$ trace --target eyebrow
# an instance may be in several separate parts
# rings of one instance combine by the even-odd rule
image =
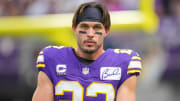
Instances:
[[[83,26],[90,26],[87,24],[81,24],[80,26],[82,27]]]
[[[101,26],[101,24],[96,24],[93,26]]]
[[[89,26],[89,25],[85,23],[84,23],[80,25],[81,27],[86,26],[90,27]],[[92,27],[100,26],[101,28],[101,24],[96,24]]]
[[[102,27],[101,24],[97,24],[92,27],[100,27],[101,28]]]

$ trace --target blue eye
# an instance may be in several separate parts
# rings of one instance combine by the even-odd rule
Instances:
[[[98,30],[102,28],[100,25],[95,25],[94,28],[96,30]]]
[[[98,26],[94,27],[97,29],[101,29],[102,28]]]
[[[82,24],[80,27],[80,28],[87,29],[88,27],[88,25]]]

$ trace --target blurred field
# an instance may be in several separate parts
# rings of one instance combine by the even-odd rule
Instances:
[[[104,43],[105,49],[110,48],[115,48],[132,49],[138,52],[142,58],[143,67],[143,71],[141,75],[138,79],[137,90],[137,101],[179,101],[180,89],[179,85],[180,69],[179,65],[180,57],[180,37],[179,33],[180,21],[180,2],[177,0],[108,0],[102,0],[98,2],[101,2],[105,4],[111,12],[112,29],[109,36],[106,38]],[[36,59],[39,52],[43,47],[50,45],[60,45],[76,47],[76,39],[71,28],[71,21],[74,10],[80,3],[91,1],[99,1],[97,0],[79,0],[75,3],[71,0],[23,0],[1,0],[0,3],[0,82],[0,101],[30,101],[36,85],[36,79],[38,71],[35,67]]]

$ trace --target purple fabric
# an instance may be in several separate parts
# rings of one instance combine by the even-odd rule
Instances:
[[[62,80],[69,81],[77,81],[81,84],[84,89],[84,92],[83,101],[105,101],[106,95],[104,94],[98,94],[98,96],[96,97],[87,97],[86,94],[86,88],[93,82],[108,83],[112,84],[115,90],[115,95],[117,92],[117,90],[122,83],[131,76],[134,75],[136,75],[138,73],[130,74],[128,76],[127,71],[128,67],[130,60],[131,62],[131,57],[138,55],[134,52],[130,55],[123,53],[125,54],[119,54],[115,53],[113,49],[109,49],[104,53],[95,61],[87,66],[86,66],[79,61],[76,57],[73,52],[73,48],[69,47],[65,47],[61,49],[51,48],[43,49],[45,61],[46,68],[41,67],[37,68],[41,71],[45,72],[48,76],[52,82],[54,86],[54,92],[56,84]],[[121,69],[121,76],[120,80],[101,80],[100,77],[101,67],[120,67]],[[54,95],[55,99],[55,101],[64,100],[72,100],[72,92],[65,92],[64,95]],[[65,73],[58,74],[56,68],[58,64],[65,64],[67,68]],[[88,67],[89,69],[89,73],[85,75],[85,74],[82,73],[82,68],[85,68],[83,67]],[[63,68],[62,68],[58,70],[63,70]],[[114,100],[115,101],[116,99],[116,95]]]

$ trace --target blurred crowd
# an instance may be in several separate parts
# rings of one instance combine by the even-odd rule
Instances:
[[[167,57],[167,69],[164,74],[163,79],[170,80],[172,80],[177,79],[176,82],[180,82],[180,79],[179,81],[176,77],[180,76],[179,72],[180,72],[179,62],[180,58],[180,39],[179,41],[180,35],[180,15],[180,1],[178,0],[163,0],[162,5],[163,8],[160,12],[160,9],[158,13],[160,21],[159,28],[158,33],[157,31],[157,36],[159,36],[164,50],[165,50]]]
[[[138,7],[138,0],[75,0],[77,1],[71,0],[0,0],[0,16],[13,16],[30,15],[36,15],[49,14],[66,13],[74,12],[74,11],[81,3],[94,1],[104,3],[109,9],[114,11],[128,9],[137,9]]]
[[[138,101],[179,101],[178,99],[180,92],[180,86],[179,88],[180,80],[179,81],[180,73],[180,61],[180,33],[180,0],[155,0],[155,11],[159,18],[159,23],[158,30],[153,34],[144,34],[146,33],[141,31],[129,32],[123,32],[121,31],[111,32],[112,34],[105,39],[105,48],[129,48],[134,50],[141,54],[144,69],[141,78],[141,87],[138,87],[137,94],[142,94],[137,97]],[[35,66],[36,57],[40,49],[50,44],[40,36],[31,36],[24,39],[19,38],[15,37],[4,36],[0,36],[0,80],[4,82],[0,84],[0,101],[30,101],[33,92],[36,84],[36,80],[37,72],[34,68]],[[74,11],[81,3],[93,1],[100,2],[106,5],[110,11],[133,10],[139,10],[140,0],[0,0],[0,17],[15,16],[26,16],[39,15],[52,14],[69,13],[73,13]],[[163,84],[169,84],[167,86]]]

